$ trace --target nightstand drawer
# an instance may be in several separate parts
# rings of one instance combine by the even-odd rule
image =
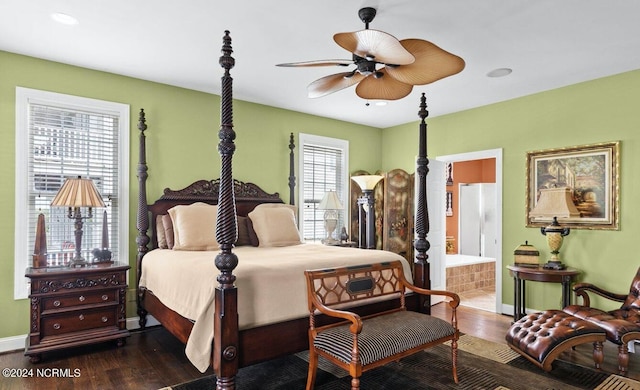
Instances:
[[[41,333],[43,337],[96,328],[111,326],[116,326],[116,311],[114,307],[101,310],[89,311],[80,311],[69,313],[62,315],[46,317],[42,319]]]
[[[43,299],[43,310],[52,310],[72,307],[92,304],[107,303],[117,303],[117,290],[111,290],[83,293],[84,294],[62,295]]]

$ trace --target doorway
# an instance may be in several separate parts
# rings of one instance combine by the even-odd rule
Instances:
[[[443,161],[448,165],[447,172],[447,197],[447,254],[443,272],[447,273],[447,289],[457,292],[461,297],[461,304],[498,313],[502,312],[502,191],[502,149],[489,150],[436,157],[436,160]],[[456,165],[463,169],[477,170],[479,172],[459,171],[460,180],[456,180]]]

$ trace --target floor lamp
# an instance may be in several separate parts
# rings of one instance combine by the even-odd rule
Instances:
[[[359,248],[375,249],[375,224],[374,189],[378,182],[383,179],[383,176],[377,175],[362,175],[360,176],[354,176],[350,178],[355,181],[363,192],[363,196],[358,199],[359,221],[359,229],[362,233],[362,228],[363,216],[366,221],[366,245],[363,243],[362,234],[359,235]]]
[[[105,206],[100,195],[91,179],[84,179],[79,176],[76,178],[70,178],[65,181],[59,191],[51,202],[51,206],[56,207],[68,207],[68,218],[74,220],[75,232],[75,254],[69,265],[71,267],[82,267],[88,264],[81,254],[81,247],[83,232],[83,219],[93,218],[92,208]],[[81,212],[81,207],[88,207],[87,215],[83,216]]]

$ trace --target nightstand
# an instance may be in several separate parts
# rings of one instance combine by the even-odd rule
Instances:
[[[61,267],[49,268],[27,268],[25,276],[31,280],[30,307],[30,330],[26,343],[25,354],[34,363],[40,361],[42,353],[78,346],[116,340],[118,346],[122,346],[129,335],[126,325],[126,299],[127,283],[126,272],[131,267],[125,263],[111,263],[93,264],[80,268]]]

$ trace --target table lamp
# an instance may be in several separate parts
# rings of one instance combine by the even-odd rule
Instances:
[[[557,219],[575,218],[580,217],[580,213],[575,206],[572,200],[571,189],[566,187],[555,188],[541,189],[539,198],[534,208],[529,214],[532,219],[541,218],[547,219],[552,217],[552,223],[545,227],[541,227],[541,233],[547,237],[547,243],[551,252],[551,257],[542,268],[560,270],[567,268],[560,260],[559,251],[563,242],[563,237],[569,235],[570,231],[568,227],[561,226]]]
[[[84,179],[79,176],[76,178],[68,178],[63,184],[59,191],[51,202],[51,206],[58,207],[68,207],[68,218],[73,219],[75,228],[75,254],[69,265],[71,267],[82,267],[88,264],[86,260],[82,257],[81,251],[83,220],[93,217],[92,212],[92,208],[97,207],[106,207],[92,180],[90,179]],[[87,207],[88,211],[86,216],[81,215],[81,207]]]
[[[327,234],[326,238],[322,240],[322,243],[328,245],[335,245],[340,241],[333,238],[333,233],[336,229],[339,217],[338,213],[343,207],[335,191],[329,190],[325,194],[318,207],[321,210],[325,210],[324,215],[324,224]]]

